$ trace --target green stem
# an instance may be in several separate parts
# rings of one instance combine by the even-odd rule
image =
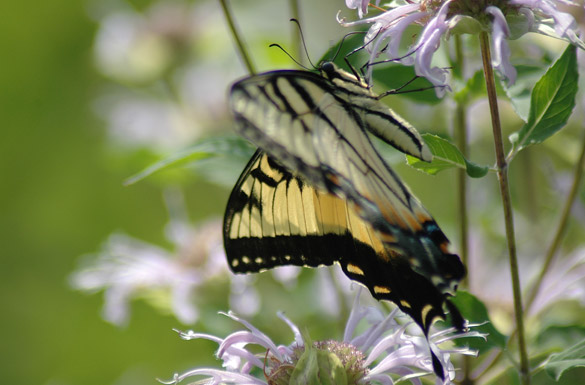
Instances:
[[[242,60],[250,75],[254,75],[256,72],[252,63],[247,53],[247,51],[243,42],[240,38],[240,34],[238,32],[233,19],[230,11],[227,4],[227,0],[219,0],[227,22],[230,30],[235,42],[239,53]]]
[[[463,263],[466,265],[468,264],[468,223],[467,200],[467,177],[466,170],[462,168],[457,171],[458,191],[458,207],[460,230],[460,252]],[[468,154],[467,134],[466,125],[466,102],[457,98],[454,121],[454,128],[457,146],[464,157],[467,158]],[[461,47],[461,39],[460,35],[454,35],[455,40],[456,62],[458,67],[462,67],[464,60]],[[469,287],[469,277],[466,277],[464,283],[465,286]],[[459,68],[458,72],[463,72],[462,68]]]
[[[457,209],[459,217],[459,221],[460,245],[459,249],[461,258],[465,266],[468,266],[468,234],[469,230],[468,225],[467,194],[467,175],[465,169],[458,169],[457,174]],[[456,99],[456,106],[454,114],[454,128],[457,146],[464,157],[467,158],[468,151],[466,123],[467,101]],[[463,73],[464,59],[462,48],[461,35],[454,35],[455,57],[454,75],[461,78]],[[473,385],[474,382],[471,375],[472,369],[471,357],[466,355],[463,358],[462,370],[463,368],[463,379],[460,385]],[[466,276],[461,285],[465,287],[469,287],[469,276]]]
[[[542,267],[539,275],[532,287],[528,295],[528,299],[526,303],[526,309],[528,310],[532,305],[540,289],[540,287],[553,261],[555,255],[560,245],[567,225],[570,212],[580,186],[582,178],[585,160],[585,136],[584,136],[580,155],[574,171],[573,182],[559,221],[555,235],[545,257],[545,261]]]
[[[299,28],[301,28],[294,23],[290,23],[292,28],[292,44],[293,50],[290,55],[303,63],[303,56],[301,56],[302,44]],[[300,17],[299,0],[289,0],[289,6],[290,10],[291,18],[296,19],[300,24]]]
[[[509,187],[507,164],[504,152],[502,136],[493,69],[491,63],[491,55],[489,43],[489,37],[487,32],[481,32],[479,36],[481,48],[484,72],[491,116],[496,156],[496,162],[498,170],[498,177],[504,213],[506,236],[508,248],[510,268],[514,298],[514,304],[516,325],[518,332],[518,343],[520,354],[520,378],[523,385],[530,385],[530,372],[524,332],[523,313],[519,274],[515,240],[513,217]]]
[[[575,166],[572,185],[564,207],[552,242],[546,254],[544,263],[537,279],[532,285],[528,297],[525,308],[527,312],[531,307],[540,289],[542,282],[548,271],[556,253],[559,247],[568,222],[570,211],[579,190],[585,166],[585,135],[583,136],[581,152],[578,161]],[[492,369],[499,361],[503,355],[503,350],[493,360],[491,364],[483,370],[480,376]],[[516,336],[517,331],[515,329],[510,335],[510,340]]]

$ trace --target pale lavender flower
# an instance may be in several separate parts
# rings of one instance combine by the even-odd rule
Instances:
[[[167,152],[172,149],[183,148],[186,143],[191,143],[203,133],[203,126],[197,122],[193,113],[185,110],[175,103],[169,100],[151,95],[145,95],[125,89],[117,89],[99,97],[94,104],[94,108],[97,114],[106,121],[109,136],[113,142],[131,148],[146,147],[158,152]]]
[[[350,9],[358,9],[358,14],[360,18],[361,18],[368,13],[368,7],[371,1],[367,0],[346,0],[346,6]],[[378,6],[380,2],[380,0],[376,0],[375,5]]]
[[[106,77],[113,81],[95,102],[96,113],[106,121],[109,134],[115,142],[128,147],[147,147],[158,152],[167,153],[181,148],[210,131],[217,133],[226,109],[225,100],[225,91],[232,79],[239,74],[239,65],[235,60],[217,60],[231,53],[228,37],[223,34],[222,16],[207,2],[169,1],[154,1],[151,6],[141,11],[127,7],[119,7],[103,12],[107,5],[99,7],[102,11],[93,13],[98,25],[94,46],[94,53],[97,69]]]
[[[194,227],[186,217],[182,193],[170,190],[165,193],[165,199],[171,219],[165,228],[165,235],[174,247],[170,250],[121,234],[112,234],[104,244],[100,252],[84,257],[81,266],[70,276],[70,283],[76,289],[91,293],[103,290],[105,299],[102,313],[105,320],[120,326],[124,325],[128,322],[130,313],[130,302],[137,298],[149,300],[151,304],[171,313],[184,324],[191,324],[198,319],[197,297],[202,294],[202,289],[207,283],[221,281],[229,285],[229,306],[241,315],[252,316],[260,310],[261,302],[260,294],[254,285],[258,275],[233,275],[228,268],[222,238],[222,222],[218,219],[210,219]],[[293,266],[284,266],[272,271],[273,278],[284,285],[290,287],[295,285],[300,268]]]
[[[580,248],[569,255],[565,256],[554,261],[543,281],[540,289],[530,309],[530,315],[537,315],[551,305],[560,301],[575,300],[580,302],[582,306],[585,306],[585,248]]]
[[[288,383],[294,372],[304,371],[309,375],[329,376],[331,372],[331,362],[338,362],[345,374],[348,384],[368,384],[373,383],[392,384],[396,381],[410,379],[413,383],[420,384],[418,377],[432,373],[432,365],[429,353],[429,344],[450,375],[443,381],[437,378],[437,384],[450,384],[454,377],[454,368],[450,361],[450,354],[476,354],[469,349],[463,348],[442,349],[437,345],[461,337],[486,337],[476,332],[454,334],[455,330],[451,328],[431,334],[428,342],[422,335],[409,333],[412,322],[397,309],[385,315],[379,308],[362,306],[359,301],[359,290],[346,326],[343,341],[332,340],[311,342],[312,349],[327,357],[327,365],[322,365],[306,346],[308,336],[301,333],[298,327],[282,314],[278,315],[292,331],[294,341],[288,345],[277,345],[266,335],[246,321],[231,312],[224,314],[244,326],[246,330],[234,332],[223,339],[210,335],[191,331],[179,334],[185,339],[209,339],[219,344],[216,356],[223,361],[224,370],[212,368],[197,368],[182,374],[176,374],[172,381],[162,382],[166,384],[176,384],[189,377],[198,376],[206,377],[206,384],[255,384],[259,385]],[[247,345],[259,345],[264,351],[254,355]],[[254,376],[253,371],[264,373],[264,379]],[[358,324],[363,331],[358,335]],[[313,369],[308,369],[314,364]]]
[[[248,317],[260,311],[261,301],[260,295],[255,287],[256,275],[234,275],[229,271],[223,246],[221,221],[216,219],[207,221],[196,227],[183,220],[173,219],[166,227],[166,235],[175,247],[170,251],[149,243],[138,240],[123,234],[114,234],[109,237],[99,253],[85,256],[81,267],[70,276],[70,283],[76,289],[92,293],[104,290],[105,299],[103,317],[106,321],[122,326],[128,322],[130,313],[129,306],[132,300],[138,298],[153,299],[152,304],[158,306],[170,304],[170,310],[183,324],[191,324],[199,318],[199,312],[196,306],[196,297],[202,294],[200,289],[207,283],[215,281],[226,281],[229,286],[229,301],[231,308]],[[300,268],[292,266],[283,266],[271,272],[275,279],[287,286],[294,285]]]
[[[505,260],[495,260],[484,255],[487,249],[483,239],[472,234],[470,260],[467,267],[471,285],[470,291],[477,295],[480,299],[488,304],[490,309],[501,309],[497,314],[510,314],[513,309],[513,294],[511,284],[509,268]],[[580,301],[585,307],[585,248],[580,248],[568,255],[560,256],[553,262],[544,279],[532,305],[527,311],[528,315],[534,317],[554,304],[560,301]],[[519,265],[521,270],[527,278],[523,282],[523,289],[526,293],[532,284],[540,273],[541,265],[534,263],[534,252],[519,255]]]
[[[371,53],[369,63],[375,63],[383,51],[390,60],[399,61],[406,65],[414,65],[416,74],[425,77],[437,87],[437,94],[442,95],[448,86],[447,69],[432,64],[433,56],[438,49],[442,39],[458,33],[477,33],[482,30],[490,30],[493,47],[493,65],[509,84],[514,84],[516,76],[516,71],[510,62],[510,51],[506,39],[516,38],[528,32],[536,32],[564,39],[585,49],[585,44],[577,36],[577,25],[573,16],[558,9],[557,4],[575,4],[571,1],[549,0],[488,0],[474,1],[452,0],[413,0],[391,8],[387,11],[375,16],[353,22],[349,22],[338,16],[338,21],[345,26],[353,26],[363,24],[372,24],[365,38],[365,47]],[[405,28],[413,23],[424,26],[416,42],[409,48],[406,54],[398,52]],[[345,1],[350,9],[358,8],[358,15],[361,19],[367,12],[366,2]],[[394,0],[390,6],[400,3]]]
[[[86,256],[83,264],[70,278],[72,286],[79,290],[90,292],[105,291],[105,302],[103,312],[104,320],[119,325],[125,325],[129,318],[129,302],[135,298],[159,298],[163,295],[170,297],[170,311],[183,323],[191,323],[197,320],[198,312],[193,300],[193,294],[201,285],[222,275],[227,276],[228,271],[221,240],[221,221],[213,220],[205,223],[187,233],[182,227],[183,235],[180,239],[176,239],[176,250],[171,252],[151,244],[143,242],[123,234],[114,234],[110,236],[98,255]],[[177,228],[177,224],[171,222],[171,226]],[[161,304],[160,299],[154,303]]]
[[[127,82],[143,82],[155,79],[182,60],[181,57],[188,53],[190,46],[195,41],[198,21],[193,7],[187,3],[163,1],[155,3],[143,13],[137,12],[133,9],[116,8],[115,12],[99,17],[100,27],[97,33],[95,44],[95,56],[99,69],[106,75]]]

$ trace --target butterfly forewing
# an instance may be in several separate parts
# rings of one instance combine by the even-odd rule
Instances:
[[[374,102],[369,89],[364,89],[363,95],[357,93],[355,85],[349,91],[334,85],[322,76],[302,71],[276,71],[241,80],[232,87],[231,101],[238,129],[241,133],[289,169],[296,170],[307,182],[320,189],[328,191],[350,202],[354,211],[365,221],[371,224],[382,239],[389,241],[388,246],[409,258],[412,268],[433,282],[443,292],[452,293],[465,272],[458,258],[446,252],[448,241],[430,215],[391,169],[385,163],[372,144],[366,132],[368,125],[365,119],[368,109],[362,104],[357,104],[355,100],[367,100],[368,106]],[[393,130],[410,133],[410,129],[399,127]],[[411,146],[401,147],[419,147],[415,137]],[[451,271],[450,277],[445,273]],[[402,135],[410,138],[410,134]]]

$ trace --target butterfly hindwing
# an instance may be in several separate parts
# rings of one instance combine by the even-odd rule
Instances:
[[[281,166],[261,151],[257,151],[248,164],[237,183],[229,199],[224,221],[224,244],[230,267],[236,272],[255,272],[281,265],[317,266],[334,264],[347,250],[353,249],[353,237],[349,231],[347,222],[348,210],[347,203],[333,195],[319,191],[308,185]]]
[[[233,271],[241,273],[260,271],[283,265],[315,266],[339,263],[346,275],[367,287],[375,298],[393,301],[427,331],[433,319],[445,317],[442,309],[443,295],[426,279],[412,270],[408,262],[403,256],[389,252],[370,224],[362,220],[349,206],[347,202],[325,191],[320,191],[305,183],[259,149],[247,165],[229,199],[224,222],[224,243],[229,264]]]

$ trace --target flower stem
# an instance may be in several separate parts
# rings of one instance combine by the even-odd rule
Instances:
[[[247,51],[243,42],[241,39],[236,27],[230,11],[227,4],[227,0],[219,0],[220,3],[230,30],[235,42],[242,61],[247,69],[250,75],[254,75],[256,72],[252,63],[247,53]]]
[[[458,183],[458,208],[460,231],[460,254],[463,262],[467,267],[468,261],[468,224],[467,201],[467,175],[465,169],[458,169],[457,179]],[[457,99],[454,119],[454,129],[458,148],[463,156],[467,158],[468,151],[467,146],[466,114],[467,102],[463,100]],[[464,59],[461,48],[461,39],[460,35],[454,35],[455,41],[456,61],[459,73],[463,71],[462,67]],[[467,276],[464,281],[465,286],[469,287],[469,277]]]
[[[468,267],[468,234],[469,230],[468,225],[467,194],[467,175],[465,169],[457,169],[457,210],[459,217],[460,242],[459,251],[463,264]],[[466,159],[468,152],[466,119],[467,105],[467,101],[456,97],[456,105],[454,115],[454,130],[457,146],[461,153]],[[464,63],[464,57],[462,49],[461,35],[454,35],[455,57],[454,76],[462,78]],[[472,378],[472,365],[470,356],[464,355],[462,364],[463,374],[462,385],[472,385],[474,382]],[[462,287],[469,287],[469,276],[467,275],[462,283]]]
[[[516,325],[518,333],[518,341],[520,356],[520,378],[523,385],[530,385],[530,371],[525,339],[522,302],[516,249],[512,208],[509,187],[507,164],[504,152],[502,136],[493,69],[491,63],[491,57],[488,33],[484,31],[479,34],[481,48],[484,72],[492,123],[496,156],[497,171],[504,213],[506,235],[508,247],[509,259],[513,290]]]
[[[532,287],[528,295],[528,299],[526,303],[526,310],[528,310],[532,305],[538,293],[543,280],[551,265],[562,240],[570,214],[571,208],[575,199],[581,183],[585,160],[585,136],[584,136],[580,155],[574,171],[572,186],[568,196],[552,242],[545,257],[545,261],[542,267],[539,275]]]
[[[292,29],[293,27],[292,34],[292,46],[295,51],[291,52],[292,57],[298,58],[302,64],[303,58],[300,54],[302,49],[302,45],[301,37],[298,24],[291,23]],[[291,18],[296,20],[300,22],[300,17],[299,0],[289,0],[289,5]]]

